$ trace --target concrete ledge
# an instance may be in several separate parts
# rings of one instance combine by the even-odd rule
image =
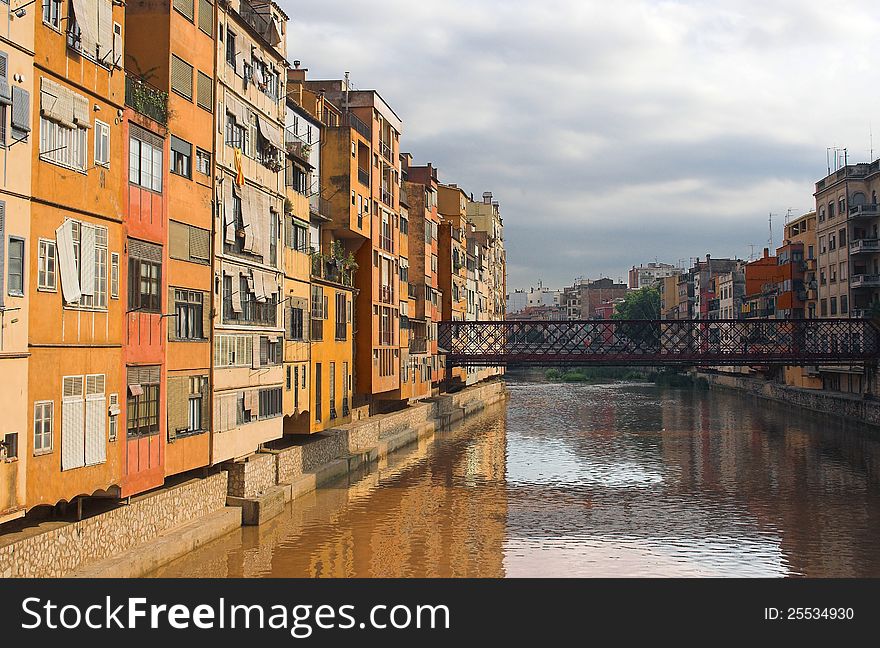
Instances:
[[[184,525],[171,529],[144,543],[116,556],[93,563],[73,572],[70,576],[84,578],[133,578],[142,576],[188,553],[193,550],[233,531],[241,526],[241,512],[235,508],[224,508]]]
[[[267,521],[281,513],[286,503],[292,499],[292,490],[290,484],[282,484],[270,488],[264,493],[254,497],[246,498],[227,496],[227,507],[239,507],[241,511],[241,526],[255,526]]]

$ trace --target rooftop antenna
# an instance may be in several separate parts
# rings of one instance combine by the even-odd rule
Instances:
[[[874,160],[873,146],[872,125],[871,121],[869,121],[869,150],[870,148],[869,160],[872,161]]]
[[[772,217],[772,213],[773,212],[769,213],[769,220],[768,218],[769,226],[769,248],[772,252],[773,248],[773,238]]]
[[[346,71],[344,74],[345,84],[345,110],[348,111],[349,109],[349,98],[350,76],[350,72]]]
[[[754,251],[755,245],[753,244],[749,244],[750,250],[749,262],[750,261],[754,261],[755,257],[755,253]]]

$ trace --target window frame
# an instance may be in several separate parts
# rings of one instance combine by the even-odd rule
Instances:
[[[57,292],[58,274],[57,244],[54,239],[38,238],[38,291],[47,292]],[[51,249],[51,257],[52,266],[51,274],[48,267],[50,256],[47,252]],[[51,275],[52,282],[47,281]]]
[[[33,451],[33,456],[39,456],[49,454],[54,451],[54,400],[34,401]],[[38,420],[46,424],[46,406],[48,406],[48,432],[44,429],[37,433]],[[41,407],[41,415],[38,419],[37,412],[37,407]],[[48,447],[46,444],[46,435],[48,435]],[[38,435],[41,440],[38,448]]]
[[[7,295],[11,297],[24,297],[25,290],[26,256],[26,240],[21,236],[9,235],[7,243],[6,266],[6,272],[5,279]],[[13,275],[11,267],[13,256],[12,252],[14,243],[20,245],[21,254],[19,259],[20,265],[20,273]],[[20,289],[13,290],[12,281],[13,276],[19,276],[20,285]]]
[[[98,119],[95,119],[94,126],[95,130],[94,137],[94,146],[93,157],[95,165],[110,169],[110,125]],[[106,142],[106,159],[99,160],[99,145],[104,139]]]

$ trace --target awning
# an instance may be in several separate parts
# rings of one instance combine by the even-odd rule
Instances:
[[[255,190],[250,186],[245,185],[239,192],[241,203],[241,214],[245,237],[243,247],[244,251],[251,252],[258,248],[256,243],[259,239],[259,226],[258,222],[259,218],[254,199]]]
[[[245,104],[233,95],[231,91],[226,90],[224,97],[225,97],[226,108],[227,112],[233,115],[239,126],[247,127],[248,123],[248,110]]]
[[[233,282],[232,286],[231,303],[232,311],[236,313],[242,313],[242,301],[241,284],[240,277],[244,274],[240,272],[236,274],[233,274],[233,277],[238,276],[239,280]]]
[[[41,114],[48,119],[70,128],[75,127],[74,116],[74,99],[75,93],[63,86],[43,76],[41,80],[41,93],[40,106]]]
[[[271,122],[266,118],[262,116],[258,116],[258,124],[261,134],[275,149],[284,150],[284,142],[281,129],[275,124]]]
[[[266,294],[264,289],[263,274],[260,270],[253,270],[252,273],[253,287],[253,291],[257,301],[264,302],[266,299]]]

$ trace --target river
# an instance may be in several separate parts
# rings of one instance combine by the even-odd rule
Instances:
[[[367,472],[293,501],[278,517],[259,527],[243,528],[159,569],[154,576],[275,577],[342,577],[695,576],[880,576],[880,434],[733,392],[672,389],[642,383],[560,384],[511,382],[510,400],[412,447],[399,451]]]

